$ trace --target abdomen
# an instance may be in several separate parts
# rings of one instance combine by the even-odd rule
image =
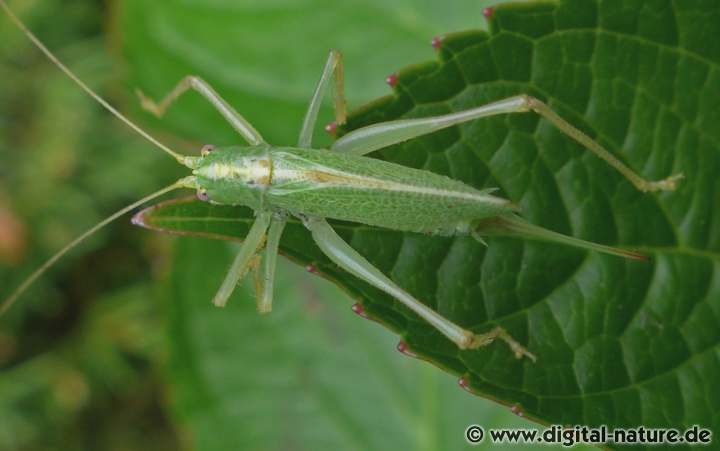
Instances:
[[[287,148],[275,148],[270,151],[272,163],[272,173],[270,185],[264,195],[264,204],[281,207],[291,212],[362,223],[392,229],[449,235],[457,233],[467,233],[467,227],[475,220],[508,213],[518,208],[512,202],[493,196],[452,179],[427,171],[409,168],[371,158],[345,155],[322,150]]]

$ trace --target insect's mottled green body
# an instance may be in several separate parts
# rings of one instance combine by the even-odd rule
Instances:
[[[216,148],[200,160],[194,174],[211,199],[219,203],[235,205],[240,204],[256,209],[278,207],[296,215],[311,215],[362,223],[392,229],[442,235],[469,234],[482,218],[508,214],[518,208],[510,201],[488,194],[488,190],[478,190],[463,183],[425,170],[415,169],[375,159],[321,150],[261,145],[252,147],[236,147]]]

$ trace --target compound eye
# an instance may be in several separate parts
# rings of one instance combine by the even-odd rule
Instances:
[[[202,201],[209,201],[211,200],[209,195],[208,194],[205,189],[201,188],[197,190],[197,197]]]
[[[209,144],[204,146],[203,146],[201,150],[201,155],[202,157],[206,157],[215,147],[214,145]]]

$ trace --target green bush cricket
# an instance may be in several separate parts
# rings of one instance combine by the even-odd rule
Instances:
[[[259,311],[269,311],[272,305],[273,275],[279,241],[286,218],[292,215],[301,219],[322,251],[341,268],[393,296],[437,329],[461,349],[471,349],[486,345],[499,337],[507,342],[518,356],[534,357],[500,328],[479,334],[464,329],[446,319],[406,292],[374,267],[336,234],[326,219],[340,219],[379,227],[444,236],[469,235],[484,244],[482,236],[509,235],[547,240],[636,259],[648,259],[641,255],[580,240],[552,232],[526,222],[514,213],[519,209],[512,201],[490,195],[491,189],[479,190],[444,176],[364,157],[372,151],[448,127],[492,115],[535,111],[562,131],[591,150],[618,170],[642,191],[673,189],[681,173],[658,182],[646,182],[598,144],[558,116],[539,99],[521,95],[472,109],[442,116],[389,122],[369,126],[344,135],[327,150],[312,149],[312,132],[323,95],[334,75],[335,107],[338,123],[344,120],[342,61],[339,52],[331,52],[303,120],[297,147],[273,147],[266,143],[258,132],[202,79],[192,76],[185,78],[158,104],[140,94],[144,109],[160,116],[176,98],[189,89],[195,89],[218,110],[248,143],[249,147],[204,148],[200,157],[183,156],[163,145],[133,124],[82,83],[39,42],[15,17],[1,0],[0,4],[41,50],[87,92],[122,120],[185,166],[193,170],[193,174],[125,208],[96,225],[58,252],[27,279],[0,307],[1,315],[30,284],[69,250],[103,226],[147,201],[180,187],[195,189],[201,199],[223,204],[248,206],[256,211],[256,221],[213,301],[218,307],[225,304],[236,283],[252,265],[255,273]],[[263,247],[267,250],[261,264],[257,254]]]

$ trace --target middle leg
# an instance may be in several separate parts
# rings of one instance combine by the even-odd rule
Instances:
[[[344,74],[341,54],[333,49],[329,55],[327,61],[317,85],[315,89],[304,118],[299,137],[298,147],[303,147],[308,148],[312,146],[312,141],[313,129],[315,125],[322,99],[326,90],[330,78],[334,73],[334,106],[336,121],[341,124],[345,122],[345,113],[344,84]]]
[[[265,246],[266,249],[264,261],[264,265],[259,264],[254,268],[255,286],[255,292],[257,299],[257,305],[259,313],[269,313],[272,309],[274,286],[274,277],[280,238],[287,220],[287,213],[283,212],[275,212],[270,224],[267,235],[267,240]]]

